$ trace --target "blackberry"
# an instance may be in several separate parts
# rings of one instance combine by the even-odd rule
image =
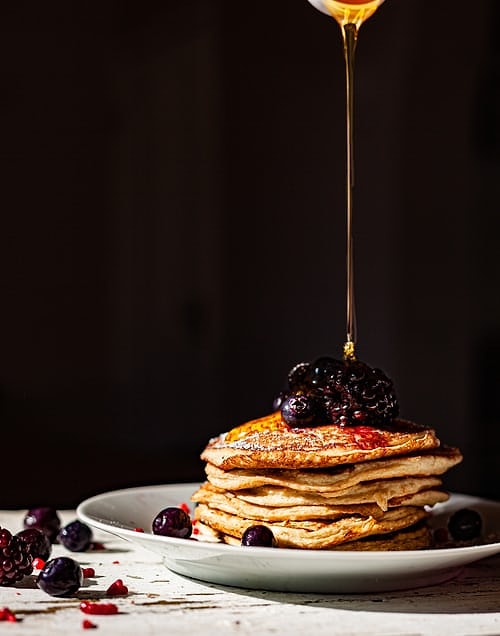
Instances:
[[[33,570],[32,561],[32,557],[26,545],[20,537],[14,536],[6,528],[0,528],[0,585],[10,585],[21,580],[26,575],[31,574]]]
[[[45,561],[50,557],[52,549],[52,544],[48,536],[36,528],[33,527],[22,530],[15,535],[20,538],[26,545],[26,548],[33,558],[39,558]]]
[[[359,360],[348,361],[343,362],[343,369],[338,369],[329,382],[329,389],[331,393],[326,405],[330,421],[341,426],[361,424],[373,426],[382,426],[391,422],[399,413],[399,406],[392,381],[379,369],[373,368]]]
[[[291,392],[279,405],[284,420],[291,426],[314,426],[332,423],[341,426],[350,426],[362,424],[381,427],[388,424],[399,414],[399,406],[392,381],[379,369],[371,367],[362,361],[354,360],[339,360],[325,355],[309,363],[303,362],[293,367],[288,376],[289,388]]]
[[[345,365],[345,363],[330,357],[324,356],[314,361],[310,366],[310,370],[308,376],[308,381],[310,389],[320,394],[325,395],[336,394],[338,381],[342,376]]]

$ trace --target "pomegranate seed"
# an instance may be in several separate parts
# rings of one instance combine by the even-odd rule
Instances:
[[[7,607],[4,607],[0,609],[0,621],[2,621],[17,622],[18,620],[12,611]]]
[[[182,502],[179,506],[185,513],[189,515],[190,513],[190,509],[188,505],[184,502]]]
[[[33,568],[35,569],[42,570],[45,565],[45,561],[42,559],[38,557],[37,556],[34,560],[33,558]]]
[[[200,533],[200,529],[196,527],[194,527],[192,531],[194,535],[196,535]]]
[[[138,527],[134,528],[134,530],[135,532],[144,533],[144,529],[140,527]]]
[[[128,587],[124,585],[122,579],[118,579],[110,585],[106,591],[106,595],[111,596],[124,596],[128,595]]]
[[[119,560],[116,560],[112,561],[112,564],[120,564],[120,561]]]
[[[88,619],[84,619],[82,623],[83,630],[84,629],[88,629],[97,628],[97,625],[89,620]]]
[[[104,603],[84,601],[80,603],[80,610],[84,613],[88,614],[101,615],[109,615],[118,613],[118,608],[116,604],[110,603]]]
[[[82,568],[82,573],[84,578],[88,578],[95,577],[95,572],[94,568],[90,567],[86,568]]]

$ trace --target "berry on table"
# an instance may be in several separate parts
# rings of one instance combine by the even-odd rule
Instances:
[[[4,528],[0,528],[0,585],[4,586],[13,584],[19,581],[25,576],[31,574],[33,570],[33,559],[25,543],[18,537],[12,535],[10,531]]]
[[[69,523],[61,529],[58,535],[58,539],[61,544],[69,550],[73,552],[81,552],[85,551],[89,548],[92,541],[92,531],[89,526],[77,520]]]
[[[52,550],[52,544],[47,535],[37,528],[31,527],[32,528],[27,528],[17,533],[16,536],[20,538],[25,544],[27,549],[33,558],[38,558],[45,561],[50,557]]]
[[[241,544],[243,546],[277,547],[277,542],[271,529],[263,525],[254,525],[247,528],[242,535]]]
[[[192,532],[192,523],[189,515],[182,509],[178,507],[167,507],[158,513],[154,519],[152,525],[152,532],[157,535],[181,538],[189,538]]]
[[[47,535],[52,544],[55,542],[61,526],[61,521],[56,510],[51,507],[38,507],[29,509],[23,520],[23,528],[37,528]]]
[[[71,595],[78,591],[83,582],[83,574],[80,565],[74,560],[65,556],[55,558],[47,562],[44,567],[40,572],[37,579],[37,584],[40,589],[50,595],[58,597]]]

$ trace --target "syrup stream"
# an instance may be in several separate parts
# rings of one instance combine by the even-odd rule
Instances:
[[[354,174],[353,135],[354,107],[354,59],[358,33],[358,27],[354,24],[350,23],[341,26],[343,39],[346,71],[346,177],[346,205],[347,227],[346,262],[347,279],[346,284],[346,342],[344,346],[344,359],[349,360],[355,360],[356,326],[354,287],[354,269],[353,246],[352,216],[353,202]]]
[[[360,27],[376,10],[385,0],[322,0],[322,5],[338,23],[342,32],[346,77],[346,229],[347,233],[346,242],[346,341],[344,345],[344,359],[349,360],[356,359],[355,349],[357,334],[354,289],[353,226],[354,155],[353,144],[354,110],[354,67],[355,51]]]

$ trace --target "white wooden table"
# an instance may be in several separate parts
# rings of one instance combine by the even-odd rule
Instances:
[[[73,598],[57,598],[49,596],[36,587],[34,576],[27,577],[16,587],[0,587],[0,608],[8,606],[15,614],[20,622],[0,622],[0,634],[42,636],[46,635],[90,633],[130,636],[157,634],[200,636],[209,634],[246,636],[275,635],[354,635],[413,636],[423,634],[463,636],[500,634],[500,555],[468,566],[456,579],[443,585],[402,592],[358,595],[320,595],[265,592],[215,586],[186,579],[167,570],[154,554],[106,534],[95,532],[95,539],[104,542],[106,550],[72,554],[60,545],[54,546],[52,557],[63,555],[74,557],[82,566],[95,568],[95,577],[86,579],[79,593]],[[117,603],[119,614],[107,616],[87,616],[79,610],[81,600],[98,600]],[[20,530],[24,511],[0,511],[0,525],[14,533]],[[127,597],[106,599],[105,590],[116,578],[121,578],[130,591]],[[64,524],[76,518],[74,511],[61,511],[60,515]],[[84,630],[82,624],[85,617],[97,625],[97,630]]]

